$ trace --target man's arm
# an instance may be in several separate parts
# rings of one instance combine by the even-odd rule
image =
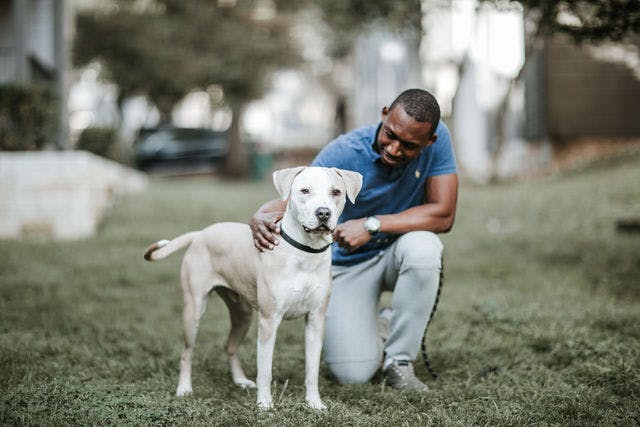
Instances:
[[[381,223],[381,231],[386,233],[399,234],[411,231],[424,230],[439,233],[447,232],[452,228],[455,218],[458,188],[458,174],[448,174],[428,178],[425,185],[426,197],[425,204],[410,208],[398,214],[377,216]]]
[[[392,234],[400,234],[412,231],[424,230],[439,233],[448,232],[454,223],[457,202],[458,184],[458,174],[445,174],[428,178],[425,185],[426,199],[424,204],[410,208],[397,214],[381,215],[376,215],[382,225],[379,231]],[[371,237],[364,227],[365,217],[348,221],[339,225],[334,234],[334,238],[340,246],[350,250],[354,250],[368,242]]]
[[[279,242],[278,237],[281,229],[277,223],[282,219],[285,211],[287,202],[280,199],[275,199],[262,205],[251,218],[250,225],[254,240],[254,244],[257,249],[261,251],[273,249]]]

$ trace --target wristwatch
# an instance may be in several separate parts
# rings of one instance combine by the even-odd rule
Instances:
[[[378,233],[380,231],[381,225],[379,219],[374,216],[371,216],[366,219],[364,223],[364,227],[370,235],[374,235]]]

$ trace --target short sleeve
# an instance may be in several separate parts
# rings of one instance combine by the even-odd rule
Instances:
[[[435,143],[431,147],[431,155],[433,156],[433,160],[427,176],[433,176],[457,173],[456,161],[452,143],[450,133],[446,125],[441,121],[436,129],[437,139]]]
[[[319,167],[327,167],[346,168],[345,159],[351,158],[342,152],[346,149],[346,144],[341,144],[340,141],[341,138],[337,138],[324,147],[316,156],[314,160],[311,162],[310,166]]]

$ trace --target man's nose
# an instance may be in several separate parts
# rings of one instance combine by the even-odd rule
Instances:
[[[321,223],[326,223],[329,219],[331,216],[331,212],[329,208],[323,207],[321,207],[316,210],[315,214]]]
[[[386,150],[389,154],[393,156],[398,157],[401,155],[401,146],[399,142],[397,141],[393,141],[387,145]]]

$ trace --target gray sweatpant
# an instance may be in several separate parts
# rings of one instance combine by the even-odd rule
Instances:
[[[333,285],[326,317],[324,348],[325,361],[340,383],[363,383],[369,381],[381,365],[384,354],[398,360],[415,360],[418,354],[422,338],[435,302],[439,281],[443,246],[440,240],[434,233],[422,231],[403,234],[390,246],[371,259],[350,267],[332,266]],[[377,330],[379,296],[384,290],[393,291],[392,302],[393,315],[390,325],[389,336],[384,346]]]

